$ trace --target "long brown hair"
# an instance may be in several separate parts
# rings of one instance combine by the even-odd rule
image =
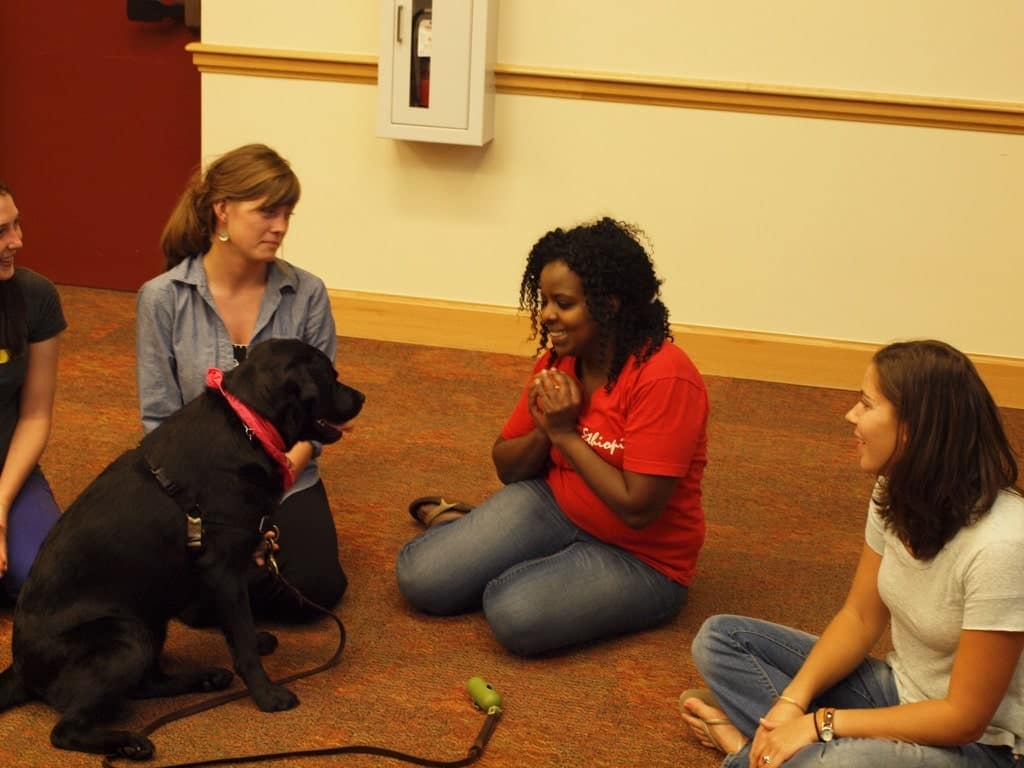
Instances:
[[[213,209],[213,204],[224,200],[239,201],[266,198],[266,206],[271,207],[282,205],[295,206],[302,192],[299,180],[286,160],[268,146],[261,144],[248,144],[235,149],[219,157],[206,170],[196,169],[166,223],[160,241],[168,270],[188,257],[205,254],[209,250],[216,227],[216,216]]]
[[[895,405],[902,439],[887,470],[885,480],[876,486],[875,501],[886,524],[910,547],[917,559],[932,559],[959,530],[975,522],[990,509],[1001,489],[1012,489],[1019,493],[1017,461],[1006,435],[997,406],[969,357],[942,341],[926,340],[893,343],[878,351],[873,358],[881,393]]]
[[[27,347],[27,318],[24,297],[20,289],[13,279],[0,281],[0,349],[5,350],[13,357],[20,355]],[[13,196],[6,183],[0,178],[0,196]]]

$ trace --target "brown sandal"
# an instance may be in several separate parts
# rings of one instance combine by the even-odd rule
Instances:
[[[438,518],[445,513],[457,513],[461,516],[471,511],[474,507],[464,502],[449,502],[439,496],[426,496],[415,499],[411,502],[408,509],[411,516],[425,527],[430,528],[433,524],[441,522]],[[424,513],[424,506],[436,505],[434,509]]]

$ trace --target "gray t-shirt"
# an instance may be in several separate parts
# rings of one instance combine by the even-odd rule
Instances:
[[[19,266],[10,280],[22,293],[26,309],[27,339],[29,345],[47,340],[57,335],[67,327],[58,292],[52,282],[40,274]],[[21,391],[28,369],[28,349],[23,354],[11,357],[7,350],[0,351],[0,469],[4,465],[19,415]]]
[[[1003,491],[987,514],[972,525],[961,530],[931,561],[916,560],[893,533],[887,530],[873,501],[870,505],[866,530],[866,543],[883,557],[878,576],[878,590],[891,615],[893,652],[888,656],[902,704],[946,698],[961,630],[1024,632],[1024,499],[1009,491]],[[1018,663],[1008,690],[980,743],[1012,747],[1015,753],[1024,753],[1024,658]]]

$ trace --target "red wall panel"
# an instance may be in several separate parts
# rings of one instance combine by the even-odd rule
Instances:
[[[128,21],[125,2],[66,0],[1,0],[0,5],[0,175],[12,189],[23,218],[25,246],[19,261],[62,284],[132,290],[163,268],[157,240],[176,197],[200,158],[200,77],[184,47],[196,37],[180,23],[169,20],[152,23]]]

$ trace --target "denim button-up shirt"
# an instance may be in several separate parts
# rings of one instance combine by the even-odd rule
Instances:
[[[137,381],[143,428],[147,434],[170,415],[204,391],[207,368],[229,370],[237,364],[230,335],[218,312],[209,288],[202,257],[192,257],[145,283],[138,292],[136,325]],[[298,338],[320,349],[334,361],[337,347],[336,330],[326,289],[322,281],[311,273],[278,259],[268,268],[268,278],[250,345],[272,338]],[[314,444],[314,457],[305,468],[287,495],[304,490],[315,484],[319,477],[316,459],[321,446]]]

